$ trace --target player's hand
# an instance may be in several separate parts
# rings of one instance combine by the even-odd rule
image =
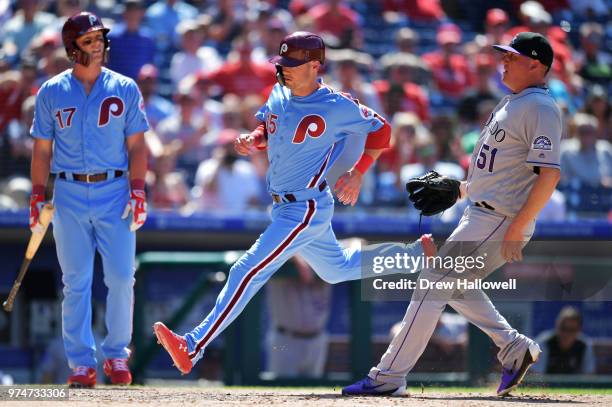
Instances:
[[[30,209],[29,226],[32,233],[44,233],[44,227],[39,221],[40,213],[45,203],[45,199],[44,195],[38,194],[32,194],[30,198]]]
[[[251,149],[254,145],[255,139],[251,134],[247,133],[242,133],[234,142],[234,148],[237,153],[244,156],[247,156],[251,153]]]
[[[334,187],[334,190],[339,200],[344,204],[354,206],[357,201],[360,192],[363,176],[359,171],[353,169],[342,175],[337,181]]]
[[[147,207],[145,191],[143,190],[132,190],[130,194],[130,198],[124,210],[123,214],[121,218],[125,220],[132,211],[132,220],[130,226],[130,231],[135,231],[141,227],[145,223],[147,215]]]
[[[523,242],[523,231],[518,227],[513,224],[511,224],[505,234],[504,239],[502,243],[501,250],[502,257],[509,263],[513,263],[515,261],[521,261],[523,258],[522,254]]]

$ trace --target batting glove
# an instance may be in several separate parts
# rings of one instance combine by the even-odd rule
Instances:
[[[44,232],[44,227],[39,221],[40,213],[45,203],[45,196],[42,194],[32,194],[30,200],[30,209],[29,226],[32,233],[40,233]]]
[[[141,227],[145,223],[147,215],[147,207],[145,191],[136,189],[131,191],[130,195],[130,199],[127,204],[124,210],[123,214],[121,218],[125,220],[132,211],[132,220],[130,226],[130,231],[135,231]]]

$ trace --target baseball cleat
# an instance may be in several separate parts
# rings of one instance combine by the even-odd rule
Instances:
[[[437,248],[435,244],[434,240],[431,234],[426,234],[422,235],[420,239],[419,239],[423,248],[424,255],[427,257],[432,257],[436,256],[437,252]]]
[[[537,343],[533,342],[528,348],[524,356],[522,363],[518,369],[513,369],[503,368],[501,382],[497,390],[497,395],[501,397],[507,396],[512,391],[520,384],[529,368],[538,360],[541,350]]]
[[[183,374],[188,374],[191,370],[193,366],[188,354],[188,351],[186,339],[182,336],[176,334],[168,328],[161,322],[157,322],[153,325],[153,329],[158,341],[170,355],[174,363],[174,366]]]
[[[67,383],[70,388],[93,388],[96,384],[96,372],[95,368],[84,366],[80,366],[73,368],[73,372],[68,378]]]
[[[105,375],[109,377],[112,384],[119,385],[130,385],[132,382],[132,376],[127,363],[129,359],[123,358],[117,358],[113,359],[106,359],[103,366],[104,371]]]
[[[367,377],[342,389],[342,396],[404,396],[408,394],[405,385],[399,387],[394,384],[377,382],[367,376]]]

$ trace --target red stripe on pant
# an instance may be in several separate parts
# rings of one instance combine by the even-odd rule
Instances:
[[[304,219],[272,253],[261,262],[248,272],[247,276],[243,280],[225,309],[206,335],[197,345],[195,350],[188,356],[193,359],[202,348],[207,344],[209,340],[235,305],[242,295],[250,281],[253,279],[256,274],[264,268],[283,252],[287,247],[298,235],[302,231],[308,226],[315,212],[315,200],[307,200],[308,204],[308,208]]]

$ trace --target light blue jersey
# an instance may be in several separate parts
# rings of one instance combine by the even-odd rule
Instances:
[[[103,67],[88,96],[80,81],[68,70],[48,80],[38,92],[31,135],[36,138],[54,141],[51,172],[58,174],[55,183],[53,200],[56,210],[52,221],[58,259],[61,266],[64,298],[62,304],[62,331],[67,358],[71,368],[82,366],[93,367],[97,365],[94,339],[91,327],[91,291],[94,259],[97,250],[102,259],[105,284],[108,288],[106,315],[106,325],[108,333],[101,346],[106,358],[128,358],[130,353],[128,348],[132,334],[135,234],[129,227],[131,220],[120,218],[130,195],[127,173],[129,165],[126,138],[148,130],[142,95],[133,80]],[[107,175],[95,182],[82,182],[79,175]]]
[[[266,125],[268,136],[268,149],[269,167],[267,175],[268,190],[275,194],[291,193],[314,187],[319,184],[342,151],[341,143],[350,143],[350,136],[359,137],[380,129],[384,124],[376,113],[347,94],[338,92],[324,85],[308,96],[302,97],[291,96],[289,89],[278,84],[273,89],[268,100],[255,116]]]
[[[103,172],[111,169],[127,171],[128,167],[128,158],[124,138],[149,129],[144,111],[144,102],[136,83],[131,79],[102,67],[102,72],[87,96],[84,87],[72,74],[72,70],[68,70],[50,79],[42,85],[37,95],[35,115],[31,131],[33,137],[54,140],[51,173],[70,172],[82,174]]]

